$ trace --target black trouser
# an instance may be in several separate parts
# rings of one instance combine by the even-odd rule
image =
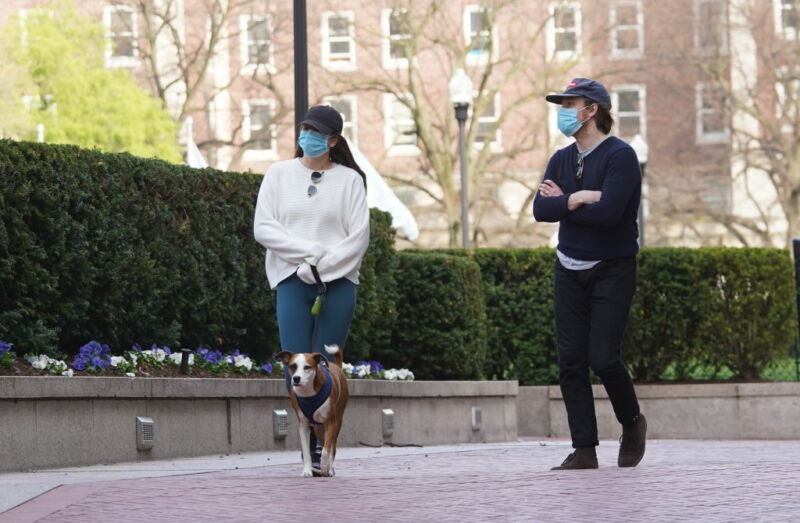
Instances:
[[[573,446],[578,448],[598,445],[597,426],[589,372],[590,367],[603,382],[618,420],[621,424],[629,424],[639,415],[639,408],[632,381],[621,359],[621,345],[636,285],[636,258],[632,257],[603,261],[591,269],[579,271],[566,269],[557,260],[555,271],[555,313],[560,374],[560,386],[566,407]]]

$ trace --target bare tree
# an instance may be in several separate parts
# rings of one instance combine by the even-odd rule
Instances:
[[[383,26],[373,23],[355,23],[360,55],[358,70],[345,74],[319,72],[326,80],[325,90],[329,93],[369,93],[392,96],[394,102],[404,107],[413,125],[395,130],[395,145],[399,142],[418,148],[418,155],[407,157],[392,157],[390,145],[379,160],[384,175],[398,184],[412,186],[428,196],[444,213],[450,246],[456,246],[460,237],[460,184],[458,180],[457,127],[447,92],[448,81],[458,68],[464,68],[474,82],[474,97],[466,128],[466,153],[468,165],[473,244],[488,243],[491,216],[506,229],[510,244],[520,231],[533,232],[530,205],[548,152],[554,143],[549,131],[545,94],[561,87],[564,77],[582,56],[577,52],[565,59],[563,51],[556,60],[556,49],[546,49],[545,34],[552,19],[545,1],[535,8],[527,0],[497,0],[481,3],[481,8],[464,11],[469,2],[437,0],[427,1],[402,0],[383,14]],[[496,192],[500,186],[515,192],[516,207],[509,209]],[[365,11],[375,11],[373,2],[366,0],[359,6]],[[574,17],[576,13],[556,10],[553,16]],[[498,134],[502,127],[513,129],[513,133]]]
[[[138,28],[137,56],[141,66],[137,71],[178,122],[183,122],[191,115],[205,133],[197,141],[199,147],[214,156],[218,151],[227,150],[229,154],[218,157],[214,163],[221,168],[235,167],[250,147],[265,140],[272,140],[275,130],[287,126],[287,115],[291,115],[292,103],[279,79],[291,75],[291,62],[284,59],[290,52],[292,41],[275,35],[291,35],[291,11],[287,11],[286,3],[274,0],[118,0],[115,5],[134,7],[137,17],[120,18],[117,23],[133,25]],[[246,133],[243,127],[247,115],[240,110],[241,101],[250,98],[275,100],[267,113],[259,116],[262,124],[260,133]],[[244,49],[243,38],[249,43]]]

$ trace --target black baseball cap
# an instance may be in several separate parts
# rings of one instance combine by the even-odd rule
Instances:
[[[337,135],[341,134],[343,127],[343,120],[339,112],[329,105],[324,105],[320,106],[314,106],[309,109],[300,123],[309,125],[313,127],[323,134],[328,135]]]
[[[589,99],[608,109],[611,109],[611,100],[607,90],[601,83],[591,79],[583,78],[574,78],[568,85],[563,93],[559,94],[551,94],[546,96],[546,101],[556,104],[561,104],[564,98],[571,97],[584,97]]]

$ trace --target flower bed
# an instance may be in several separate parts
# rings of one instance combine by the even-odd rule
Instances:
[[[237,350],[228,354],[201,346],[193,351],[186,350],[173,351],[168,347],[152,346],[144,351],[137,343],[121,355],[112,355],[108,345],[93,340],[80,348],[70,363],[42,354],[26,354],[21,359],[13,352],[11,343],[0,341],[0,376],[33,376],[42,375],[85,376],[157,377],[283,378],[283,363],[274,360],[260,363]],[[385,369],[378,361],[363,361],[353,364],[345,363],[342,368],[348,378],[399,380],[414,380],[414,374],[407,369]],[[186,374],[181,371],[181,363],[185,352],[188,362]]]

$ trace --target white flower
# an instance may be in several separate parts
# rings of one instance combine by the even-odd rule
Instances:
[[[353,375],[354,371],[354,367],[352,364],[348,363],[343,363],[342,370],[344,371],[346,375],[351,376]]]
[[[180,365],[182,360],[182,353],[178,352],[174,352],[168,356],[172,363],[176,365]],[[194,354],[190,353],[188,359],[188,365],[194,365]]]
[[[136,366],[138,361],[138,358],[136,353],[134,352],[129,352],[128,355],[132,362],[133,366]]]
[[[160,348],[158,348],[153,351],[153,355],[157,361],[162,362],[168,357],[167,352]]]
[[[387,380],[407,380],[411,381],[414,380],[414,375],[410,370],[406,369],[387,369],[384,371],[384,375]]]
[[[43,370],[47,368],[50,359],[47,355],[42,354],[35,356],[28,357],[28,360],[35,369]]]
[[[135,377],[135,373],[131,372],[129,372],[124,374],[128,377]]]
[[[122,356],[111,356],[111,358],[110,363],[112,367],[116,367],[127,362],[126,358]]]
[[[233,362],[235,367],[243,367],[247,369],[247,370],[251,370],[253,365],[251,360],[249,357],[241,355],[236,355]]]
[[[67,370],[62,372],[62,376],[66,376],[71,377],[75,374],[74,373],[73,369],[69,369]]]

